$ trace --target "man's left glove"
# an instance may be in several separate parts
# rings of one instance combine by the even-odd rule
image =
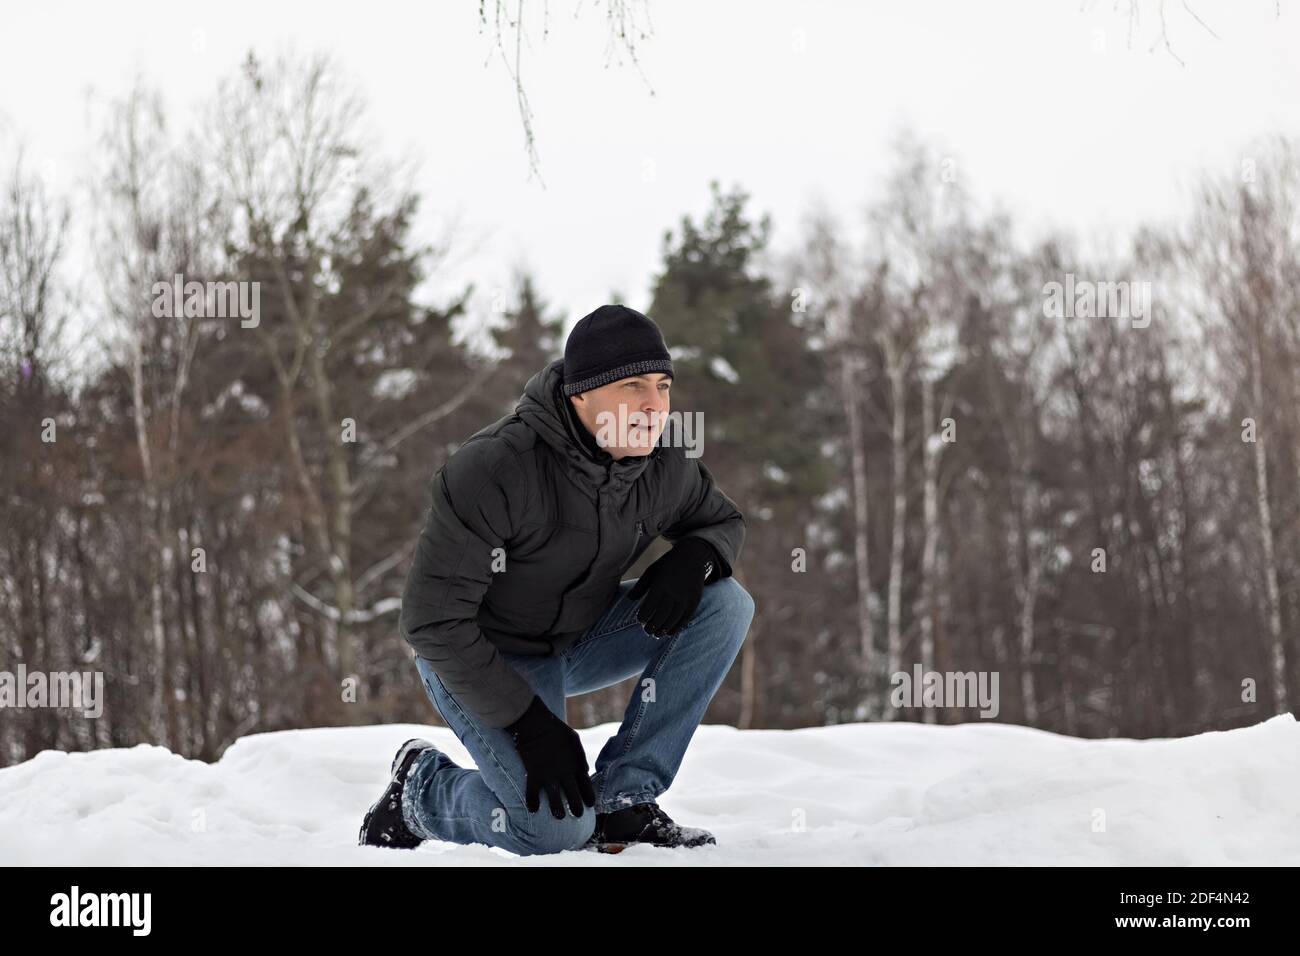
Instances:
[[[645,595],[637,612],[637,618],[646,632],[656,637],[675,635],[693,616],[701,600],[706,580],[719,565],[718,554],[711,544],[698,537],[685,537],[648,567],[628,593],[628,598],[635,599]]]

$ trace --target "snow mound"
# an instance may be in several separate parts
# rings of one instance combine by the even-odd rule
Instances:
[[[493,847],[431,842],[412,852],[357,847],[355,841],[361,817],[386,784],[392,755],[409,736],[426,736],[464,767],[473,763],[449,729],[414,725],[302,730],[241,737],[214,765],[188,760],[153,745],[81,753],[46,752],[0,773],[0,865],[77,865],[727,865],[782,864],[834,865],[1280,865],[1299,861],[1300,728],[1289,714],[1246,728],[1175,739],[1082,740],[1005,724],[853,724],[795,730],[739,730],[719,724],[700,727],[673,786],[659,802],[680,822],[713,830],[719,845],[682,851],[638,846],[616,856],[581,852],[523,858]],[[580,731],[591,762],[617,726],[611,723]]]

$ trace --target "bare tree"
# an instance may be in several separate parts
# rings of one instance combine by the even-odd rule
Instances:
[[[27,168],[20,149],[0,188],[0,417],[6,423],[0,441],[0,611],[0,651],[34,668],[79,657],[81,649],[61,622],[57,589],[65,565],[58,516],[65,494],[61,486],[67,481],[66,450],[71,442],[44,442],[41,437],[50,419],[60,428],[61,402],[54,375],[64,355],[63,329],[67,304],[62,272],[65,257],[68,216],[66,206],[51,198],[42,179]],[[9,752],[33,754],[45,739],[60,737],[60,727],[50,713],[27,713],[2,719],[12,728],[0,727],[0,764]]]
[[[154,654],[152,721],[160,742],[176,742],[179,732],[173,670],[179,651],[174,631],[176,616],[168,610],[163,587],[176,578],[179,538],[173,521],[171,485],[180,469],[180,418],[198,340],[198,322],[192,317],[154,308],[154,284],[171,281],[174,274],[203,274],[202,198],[197,168],[172,147],[159,94],[138,86],[112,110],[110,123],[102,138],[103,154],[102,239],[99,267],[107,306],[125,335],[135,426],[136,448],[140,464],[152,566],[149,574],[150,622]]]
[[[1284,147],[1264,148],[1261,161],[1250,177],[1226,178],[1204,188],[1188,245],[1206,296],[1200,315],[1220,369],[1252,424],[1242,421],[1252,457],[1273,703],[1276,712],[1286,712],[1290,697],[1279,578],[1278,537],[1274,516],[1275,496],[1270,477],[1273,456],[1282,456],[1281,440],[1287,423],[1273,398],[1295,388],[1294,371],[1288,374],[1285,362],[1294,340],[1287,314],[1295,310],[1294,279],[1300,272],[1293,222],[1299,196],[1291,151]]]
[[[524,0],[492,0],[490,15],[487,0],[479,0],[480,31],[490,31],[492,47],[505,65],[514,87],[531,175],[541,180],[540,161],[536,145],[533,113],[524,86],[524,51],[528,43]],[[595,0],[595,6],[605,5],[608,28],[606,59],[625,53],[645,81],[636,52],[637,44],[649,38],[652,33],[647,0]],[[542,5],[542,38],[549,33],[549,9]]]
[[[866,462],[866,440],[862,411],[863,391],[860,379],[866,368],[861,338],[854,330],[853,294],[848,273],[847,250],[838,235],[839,226],[823,207],[808,220],[804,252],[807,274],[812,286],[811,292],[823,314],[827,337],[826,348],[839,356],[838,397],[843,410],[850,465],[849,480],[853,511],[853,548],[855,568],[859,666],[865,680],[872,675],[875,663],[874,628],[871,606],[869,511]]]

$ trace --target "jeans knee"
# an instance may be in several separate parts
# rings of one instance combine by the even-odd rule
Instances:
[[[589,841],[595,830],[595,808],[585,807],[582,817],[574,817],[567,812],[562,820],[554,819],[544,797],[542,805],[536,813],[529,813],[526,808],[519,811],[523,818],[515,828],[516,852],[522,855],[547,854],[579,849]]]
[[[743,619],[747,625],[752,620],[755,610],[755,601],[748,591],[733,577],[728,577],[717,582],[712,587],[718,590],[718,596],[721,600],[725,611],[738,619]]]

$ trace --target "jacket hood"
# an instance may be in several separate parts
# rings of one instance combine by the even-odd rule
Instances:
[[[658,443],[648,456],[635,455],[616,460],[603,451],[594,454],[579,434],[580,429],[585,430],[571,408],[571,402],[562,394],[563,362],[562,358],[550,362],[529,379],[515,409],[515,414],[558,454],[585,483],[598,490],[608,485],[620,488],[631,484],[662,451],[662,445]]]

